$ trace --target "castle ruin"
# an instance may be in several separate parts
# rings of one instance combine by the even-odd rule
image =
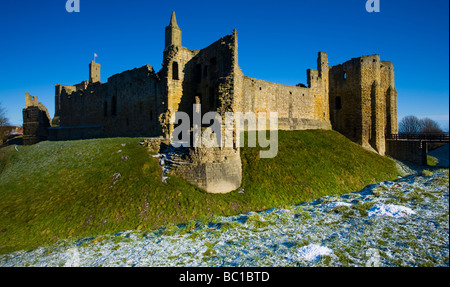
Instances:
[[[268,118],[270,112],[278,112],[278,129],[283,130],[334,129],[353,141],[382,155],[385,153],[385,134],[397,133],[397,93],[394,83],[394,69],[391,62],[381,61],[379,55],[363,56],[336,66],[329,66],[328,55],[323,52],[318,52],[317,69],[307,69],[307,85],[289,86],[252,78],[245,76],[238,65],[238,36],[236,30],[201,50],[191,50],[182,46],[182,32],[173,11],[169,25],[165,30],[165,44],[162,69],[156,73],[151,65],[147,65],[111,76],[105,84],[100,82],[100,64],[93,62],[89,63],[89,80],[73,85],[55,85],[55,114],[48,132],[48,140],[64,140],[109,137],[161,137],[168,140],[174,128],[173,115],[181,110],[192,117],[194,104],[201,104],[201,115],[213,110],[223,116],[228,112],[241,112],[266,113]],[[178,168],[176,172],[190,182],[210,192],[228,192],[238,188],[241,183],[241,165],[239,147],[237,143],[233,147],[213,148],[191,148],[190,153],[191,164]],[[25,113],[29,108],[24,109],[24,127],[28,122]]]

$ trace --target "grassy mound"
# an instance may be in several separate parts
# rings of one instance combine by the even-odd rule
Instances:
[[[236,191],[226,194],[209,194],[174,176],[170,177],[167,184],[161,182],[161,170],[157,161],[139,144],[140,138],[119,138],[61,142],[44,142],[31,146],[8,147],[0,149],[0,254],[23,249],[30,249],[62,239],[88,237],[114,233],[126,230],[149,230],[175,224],[180,224],[214,215],[229,215],[262,210],[311,200],[324,195],[339,194],[360,190],[366,185],[380,181],[395,179],[398,173],[394,162],[364,149],[334,131],[307,131],[285,132],[279,131],[279,154],[273,159],[259,159],[259,148],[243,148],[241,152],[243,167],[243,194]]]

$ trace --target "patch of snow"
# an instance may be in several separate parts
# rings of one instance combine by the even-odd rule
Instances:
[[[309,245],[301,247],[298,251],[297,256],[300,258],[308,261],[312,261],[317,262],[320,260],[321,256],[327,256],[333,254],[333,252],[330,248],[316,244],[309,244]]]
[[[366,253],[366,256],[369,258],[365,265],[365,267],[380,267],[381,258],[380,254],[378,250],[373,248],[369,248]]]
[[[329,209],[333,209],[340,206],[344,206],[351,207],[352,205],[351,203],[341,202],[330,202],[332,203],[327,203],[323,205],[324,208]]]
[[[77,247],[74,247],[67,250],[67,254],[69,258],[66,262],[64,266],[65,267],[79,267],[80,265],[80,255]]]
[[[115,173],[112,178],[113,181],[117,181],[121,176],[121,174],[119,173]]]
[[[398,218],[416,214],[411,208],[405,207],[400,205],[388,204],[377,204],[368,210],[368,217],[379,216],[386,216]]]

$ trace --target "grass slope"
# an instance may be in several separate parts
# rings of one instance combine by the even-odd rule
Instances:
[[[394,161],[365,150],[334,131],[305,131],[287,132],[279,131],[279,154],[273,159],[259,159],[259,148],[243,148],[241,154],[243,165],[243,183],[244,193],[233,192],[226,194],[209,194],[176,177],[170,177],[167,184],[161,182],[161,170],[156,159],[151,157],[136,138],[119,138],[61,142],[44,142],[31,146],[19,146],[17,152],[13,146],[0,149],[0,254],[23,249],[32,249],[41,245],[53,243],[60,239],[89,237],[135,229],[148,230],[189,222],[188,226],[193,227],[192,220],[205,219],[212,215],[229,215],[262,210],[311,200],[324,195],[348,193],[362,189],[365,185],[385,180],[395,179],[398,174]]]

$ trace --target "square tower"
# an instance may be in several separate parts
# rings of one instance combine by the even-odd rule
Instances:
[[[91,83],[100,82],[100,73],[101,65],[98,63],[93,62],[95,61],[91,61],[91,62],[89,65],[89,82]]]

